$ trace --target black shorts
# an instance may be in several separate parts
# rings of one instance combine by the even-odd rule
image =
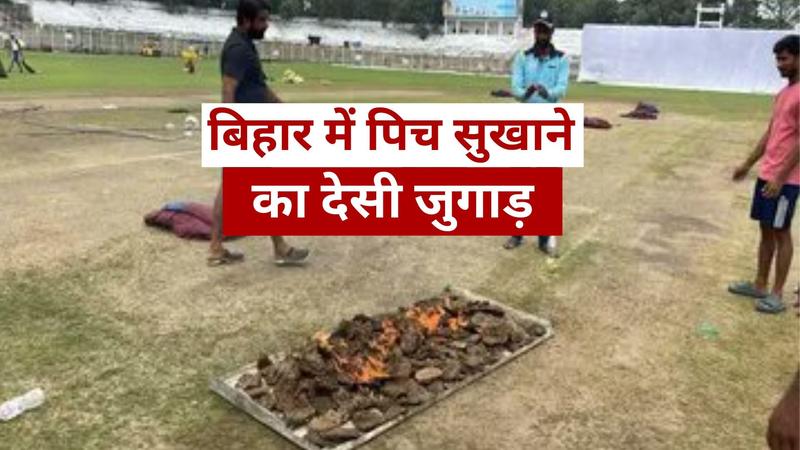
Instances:
[[[765,198],[762,191],[767,182],[763,179],[759,179],[756,183],[751,210],[751,218],[758,221],[764,226],[772,229],[783,230],[790,228],[800,190],[800,186],[796,185],[785,184],[780,193],[776,198]]]

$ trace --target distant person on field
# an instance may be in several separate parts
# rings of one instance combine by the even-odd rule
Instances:
[[[788,85],[781,90],[775,99],[772,117],[769,127],[749,157],[733,172],[733,179],[737,181],[744,179],[757,161],[761,161],[751,208],[751,218],[760,222],[761,236],[758,255],[758,270],[754,281],[742,281],[731,284],[728,289],[732,293],[756,299],[756,310],[765,313],[779,313],[785,310],[783,299],[784,286],[790,269],[793,255],[793,245],[791,233],[791,225],[800,188],[800,85],[797,80],[800,75],[800,35],[790,35],[777,42],[773,49],[779,73],[788,80]],[[773,287],[769,289],[769,276],[774,259],[776,267]]]
[[[224,45],[221,56],[222,90],[222,103],[283,103],[267,85],[266,78],[259,56],[253,41],[263,39],[268,23],[271,7],[265,0],[240,0],[237,10],[237,26],[231,32]],[[230,251],[223,246],[222,223],[223,193],[221,184],[214,205],[214,218],[208,262],[212,266],[238,262],[244,259],[243,254]],[[281,236],[272,236],[275,261],[278,265],[303,264],[309,255],[308,249],[291,247]]]
[[[517,55],[512,64],[511,74],[512,94],[522,103],[559,103],[566,93],[569,80],[569,59],[563,52],[556,49],[551,42],[554,31],[554,26],[545,10],[534,24],[534,34],[535,42],[533,46]],[[551,256],[557,256],[556,238],[552,236],[538,236],[538,248]],[[507,249],[513,249],[522,245],[523,236],[511,236],[503,246]]]
[[[11,34],[10,37],[11,61],[8,71],[11,72],[15,64],[18,68],[20,73],[23,73],[22,58],[22,43],[18,40],[14,34]]]
[[[200,57],[194,46],[189,46],[181,52],[181,57],[183,61],[184,65],[184,70],[190,74],[194,74],[196,70],[196,67]]]
[[[0,78],[4,78],[3,79],[7,78],[7,74],[3,64],[2,62],[2,58],[0,58]],[[0,34],[0,48],[4,48],[5,46],[4,38],[2,34]]]

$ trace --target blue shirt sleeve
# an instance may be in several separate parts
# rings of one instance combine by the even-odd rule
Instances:
[[[568,86],[570,66],[569,59],[567,56],[562,56],[560,60],[556,80],[556,85],[548,91],[549,99],[557,102],[561,100],[566,94]]]
[[[527,90],[527,86],[525,86],[525,58],[523,53],[519,51],[512,62],[511,87],[513,96],[519,100],[524,100],[524,97]]]

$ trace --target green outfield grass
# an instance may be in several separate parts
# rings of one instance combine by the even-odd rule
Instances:
[[[199,72],[193,76],[183,73],[178,58],[146,58],[135,56],[101,56],[61,54],[29,53],[27,59],[41,73],[34,76],[11,74],[10,78],[0,81],[0,97],[67,95],[78,93],[94,93],[106,95],[181,95],[195,93],[215,94],[219,89],[218,61],[212,59],[201,62]],[[441,97],[421,101],[474,102],[494,101],[488,94],[493,89],[507,88],[508,81],[505,77],[354,68],[321,64],[277,62],[266,64],[267,74],[279,81],[285,69],[291,68],[305,78],[306,82],[300,86],[272,83],[278,93],[339,91],[344,90],[432,90],[442,93]],[[756,95],[645,88],[632,88],[580,83],[572,83],[565,102],[585,102],[600,101],[634,103],[641,100],[657,103],[666,112],[700,115],[712,115],[717,118],[739,120],[752,118],[753,114],[763,115],[770,100],[768,96]]]

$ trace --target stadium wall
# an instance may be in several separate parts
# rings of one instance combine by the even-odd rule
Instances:
[[[311,46],[304,44],[269,41],[258,42],[260,53],[264,59],[275,61],[326,63],[362,67],[387,68],[410,70],[504,75],[508,74],[511,59],[510,55],[476,56],[452,56],[410,52],[346,48],[341,46]],[[96,54],[139,54],[143,43],[149,40],[157,40],[163,57],[178,57],[182,49],[193,44],[204,58],[217,58],[221,49],[222,41],[179,38],[147,33],[86,28],[47,26],[30,24],[21,28],[20,34],[28,49],[50,52],[62,52]],[[573,76],[578,74],[577,58],[572,66]]]

